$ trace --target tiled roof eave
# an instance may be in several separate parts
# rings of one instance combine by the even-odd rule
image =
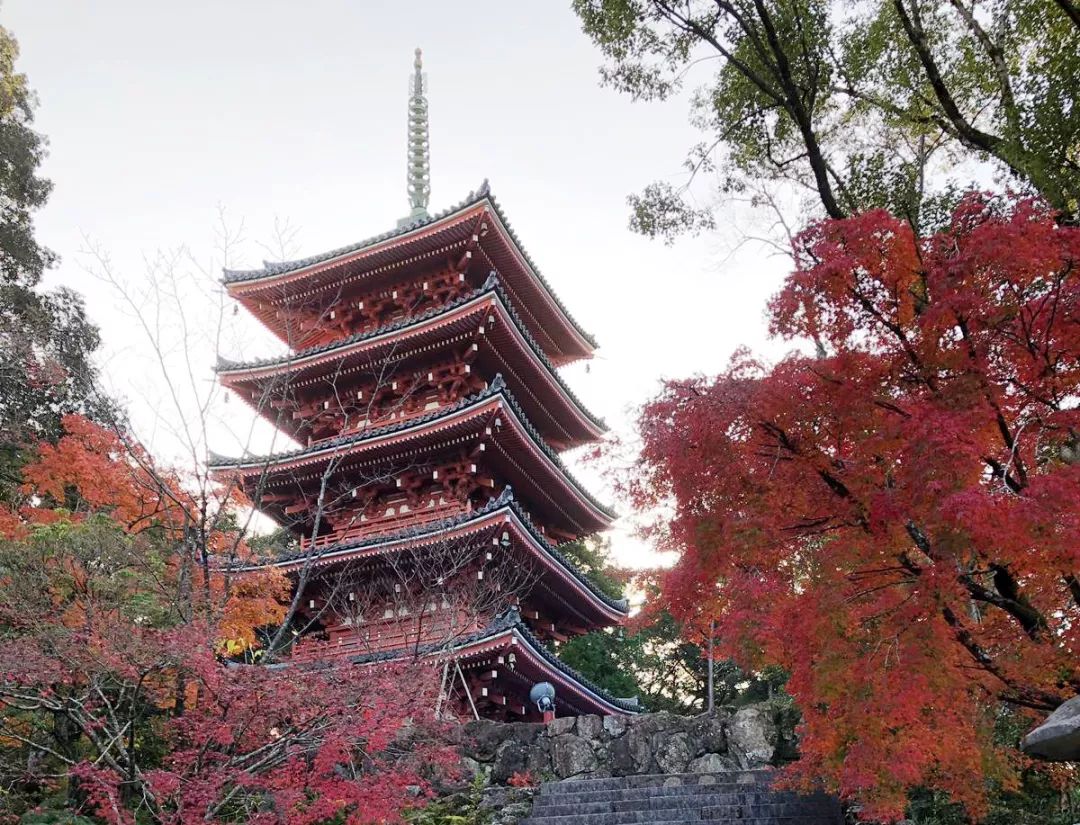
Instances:
[[[541,659],[550,665],[566,679],[595,699],[625,713],[634,714],[639,713],[643,710],[637,698],[624,698],[614,697],[565,663],[549,650],[537,639],[523,622],[519,622],[514,631],[525,644]]]
[[[251,270],[223,270],[222,283],[227,287],[248,285],[294,274],[308,268],[352,256],[389,241],[404,241],[409,235],[430,229],[441,222],[450,223],[457,215],[485,202],[489,204],[493,213],[538,285],[565,320],[568,326],[584,343],[587,349],[594,349],[598,346],[595,338],[583,329],[556,294],[525,249],[501,207],[490,191],[486,179],[479,190],[470,194],[460,203],[432,216],[331,251],[299,260],[279,263],[264,262],[263,268]]]
[[[449,406],[412,419],[380,427],[350,436],[341,436],[304,448],[271,455],[237,459],[228,459],[212,454],[210,468],[221,471],[236,470],[255,470],[263,472],[269,468],[304,459],[314,459],[324,454],[337,455],[375,439],[406,432],[411,429],[421,428],[463,412],[474,406],[478,407],[499,395],[533,445],[552,463],[558,474],[594,509],[612,521],[617,517],[615,512],[595,499],[569,471],[556,453],[545,441],[528,419],[505,385],[501,376],[497,376],[487,389],[459,401]]]
[[[495,214],[503,228],[536,280],[569,322],[570,325],[592,349],[596,349],[598,344],[595,338],[584,330],[562,302],[549,284],[525,249],[502,208],[493,194],[488,193],[488,200]]]
[[[626,599],[614,599],[602,591],[564,554],[541,534],[528,515],[513,498],[512,492],[508,489],[485,506],[470,513],[432,521],[390,534],[343,542],[330,550],[311,550],[278,559],[258,567],[268,566],[288,568],[314,557],[319,565],[331,564],[363,550],[385,547],[391,552],[393,547],[417,540],[430,538],[445,532],[479,522],[501,510],[512,516],[522,531],[532,539],[541,551],[556,561],[558,565],[581,584],[596,599],[621,618],[627,616],[630,608]]]
[[[537,547],[540,552],[552,559],[557,568],[561,569],[597,604],[594,608],[616,622],[622,622],[630,612],[630,603],[624,598],[613,598],[605,593],[576,565],[544,537],[508,491],[482,508],[469,513],[440,519],[383,536],[376,536],[350,542],[344,541],[328,549],[314,549],[275,559],[264,564],[244,566],[240,570],[254,570],[274,567],[286,570],[308,563],[321,567],[347,562],[358,554],[375,555],[382,553],[393,553],[405,546],[431,541],[447,532],[479,525],[492,516],[503,515],[512,518],[514,523]]]
[[[301,259],[284,262],[264,262],[262,269],[244,270],[223,270],[222,283],[228,287],[234,285],[247,285],[257,281],[263,281],[291,275],[313,266],[333,262],[337,259],[342,259],[389,241],[403,241],[413,234],[419,234],[443,222],[450,224],[459,214],[480,204],[487,196],[486,188],[482,187],[480,191],[471,193],[462,201],[436,214],[428,216],[351,244]]]
[[[424,656],[467,656],[471,649],[489,645],[503,639],[516,638],[520,647],[524,647],[543,670],[545,665],[553,671],[557,680],[569,685],[595,704],[623,713],[636,714],[643,710],[636,697],[630,699],[614,697],[563,662],[537,639],[526,626],[515,609],[511,609],[495,619],[486,629],[457,640],[453,644],[434,647],[422,651]],[[404,651],[387,651],[379,654],[355,656],[350,660],[354,663],[362,665],[390,661],[401,656]],[[560,699],[556,691],[556,703]]]
[[[370,344],[382,338],[406,332],[476,302],[482,302],[485,297],[495,296],[516,330],[550,377],[569,400],[574,408],[591,424],[602,432],[608,430],[604,420],[590,412],[567,384],[525,325],[495,279],[491,278],[485,286],[442,307],[438,307],[408,319],[404,319],[388,324],[366,333],[358,333],[342,340],[307,348],[291,354],[245,362],[237,362],[219,357],[216,370],[221,376],[274,368],[281,370],[253,377],[253,380],[304,366],[336,351],[364,343]]]

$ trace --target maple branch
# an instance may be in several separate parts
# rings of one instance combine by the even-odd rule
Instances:
[[[1023,489],[1023,485],[1009,473],[1007,467],[992,456],[983,456],[983,460],[991,469],[993,476],[1002,480],[1011,493],[1020,493]]]
[[[1078,607],[1080,607],[1080,581],[1074,574],[1068,574],[1063,577],[1074,603]]]
[[[1047,620],[1019,591],[1019,585],[1005,566],[991,563],[996,590],[985,587],[976,580],[970,572],[962,572],[957,575],[957,581],[963,585],[973,599],[1002,609],[1016,621],[1032,641],[1046,641],[1045,633],[1049,627]],[[944,564],[947,560],[936,553],[930,540],[918,525],[909,520],[905,528],[918,548],[936,563]],[[916,564],[913,570],[922,570]]]
[[[826,468],[811,462],[811,466],[816,474],[822,479],[832,492],[842,499],[849,501],[856,509],[856,523],[864,529],[869,529],[869,524],[865,510],[862,504],[851,492],[841,479]],[[760,420],[758,425],[767,432],[775,437],[778,445],[790,453],[804,459],[808,458],[797,445],[783,429],[770,421]]]
[[[1004,672],[991,655],[980,646],[969,629],[967,629],[950,607],[946,606],[941,609],[946,622],[955,632],[957,640],[971,655],[983,670],[996,678],[1014,693],[1008,694],[1009,700],[1021,706],[1044,711],[1052,711],[1061,705],[1066,699],[1060,695],[1025,686],[1019,686]]]

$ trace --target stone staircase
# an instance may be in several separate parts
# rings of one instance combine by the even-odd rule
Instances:
[[[769,780],[772,774],[768,771],[728,771],[711,774],[640,775],[616,778],[573,780],[547,783],[541,786],[530,815],[521,825],[675,825],[679,823],[709,822],[725,825],[841,825],[843,819],[838,801],[821,793],[807,796],[769,789]]]

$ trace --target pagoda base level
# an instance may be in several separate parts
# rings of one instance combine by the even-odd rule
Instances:
[[[611,696],[563,663],[536,638],[522,620],[516,609],[511,608],[497,618],[485,629],[447,644],[420,650],[421,658],[442,665],[443,705],[440,711],[464,718],[483,718],[501,721],[545,722],[550,718],[529,700],[529,692],[536,683],[546,682],[555,687],[554,715],[559,717],[589,715],[631,715],[643,711],[636,698],[628,699]],[[374,666],[415,654],[410,649],[352,656],[348,660],[359,666]],[[329,650],[326,658],[338,658]]]

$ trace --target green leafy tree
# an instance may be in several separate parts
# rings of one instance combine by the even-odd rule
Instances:
[[[665,710],[682,714],[695,714],[704,710],[706,681],[704,656],[698,647],[681,639],[677,624],[665,613],[662,619],[639,631],[615,628],[593,632],[570,640],[561,647],[558,655],[569,665],[614,695],[626,697],[637,696],[650,711]]]
[[[42,439],[55,440],[61,434],[61,420],[66,413],[83,413],[100,419],[116,414],[111,405],[101,398],[95,387],[96,374],[89,359],[100,343],[97,329],[86,318],[82,299],[73,291],[61,288],[47,293],[39,287],[44,272],[56,262],[56,256],[35,239],[33,217],[49,196],[52,184],[38,173],[46,149],[45,139],[32,128],[35,99],[25,75],[15,69],[19,46],[10,32],[0,26],[0,165],[0,383],[4,388],[0,396],[0,499],[17,477],[22,447]]]
[[[561,545],[559,549],[565,555],[607,595],[617,600],[624,597],[626,575],[615,566],[611,559],[610,541],[600,537],[588,537]]]
[[[708,707],[708,663],[706,650],[688,639],[686,629],[665,610],[654,607],[659,594],[651,580],[647,576],[638,578],[652,597],[644,613],[627,627],[616,627],[595,631],[569,640],[559,650],[560,659],[614,695],[625,697],[638,696],[650,711],[664,710],[682,714],[698,714]],[[778,671],[759,675],[747,675],[730,660],[718,660],[714,662],[713,685],[714,704],[731,706],[771,698],[781,690],[786,676]],[[608,595],[616,599],[624,596],[628,573],[613,565],[610,542],[592,537],[563,545],[560,549]]]
[[[917,226],[930,225],[952,198],[949,182],[931,179],[941,164],[955,165],[966,159],[989,159],[1012,187],[1036,192],[1069,219],[1080,217],[1080,85],[1080,27],[1075,2],[1061,0],[885,0],[856,4],[825,0],[573,0],[584,29],[608,59],[601,76],[609,85],[640,100],[664,99],[679,89],[697,62],[717,69],[692,95],[692,120],[707,137],[687,155],[688,180],[678,187],[662,181],[631,197],[631,227],[649,236],[666,238],[714,225],[711,211],[691,205],[685,194],[696,173],[718,170],[725,193],[748,193],[759,203],[778,182],[787,182],[817,199],[816,214],[837,218],[883,206]]]
[[[688,715],[704,712],[708,705],[708,663],[706,650],[687,640],[684,628],[665,610],[650,611],[648,620],[638,620],[631,629],[615,628],[590,633],[570,640],[560,648],[560,658],[603,688],[618,696],[638,696],[650,711],[667,711]],[[778,698],[787,699],[783,689],[787,675],[778,669],[770,669],[759,674],[747,674],[728,658],[714,661],[713,699],[716,707],[739,707],[749,703]]]

